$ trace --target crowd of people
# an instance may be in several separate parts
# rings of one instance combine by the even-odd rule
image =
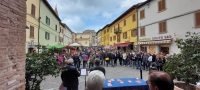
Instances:
[[[80,68],[90,68],[90,72],[87,79],[87,90],[102,90],[106,72],[105,68],[103,66],[107,67],[110,66],[114,68],[116,66],[127,66],[137,69],[149,70],[150,72],[149,77],[147,82],[149,85],[150,90],[173,90],[174,86],[172,79],[168,78],[171,77],[166,73],[161,71],[164,71],[162,67],[167,62],[167,58],[171,58],[174,57],[163,53],[155,54],[151,54],[144,52],[132,52],[134,51],[127,52],[119,50],[109,50],[101,49],[95,48],[97,49],[83,49],[83,51],[79,51],[73,54],[69,55],[67,55],[55,54],[55,56],[62,67],[62,71],[61,78],[63,83],[63,87],[66,87],[66,90],[78,90],[78,86],[79,82],[78,83],[78,78],[80,75]],[[165,82],[165,84],[171,86],[166,88],[168,89],[164,89],[162,85],[160,85],[161,82]],[[96,84],[98,85],[94,85],[94,83]],[[154,71],[154,73],[151,72]],[[158,75],[160,76],[155,76]]]

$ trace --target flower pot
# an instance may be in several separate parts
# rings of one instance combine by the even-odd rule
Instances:
[[[185,82],[181,81],[175,81],[174,83],[177,88],[173,90],[176,90],[200,90],[200,86],[194,85],[195,84],[190,84],[188,85],[188,89],[187,88]]]

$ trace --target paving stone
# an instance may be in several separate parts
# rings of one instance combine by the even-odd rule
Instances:
[[[110,67],[105,67],[106,71],[106,77],[107,79],[120,78],[140,78],[140,70],[137,70],[127,66],[126,67],[122,66],[111,67],[109,66]],[[59,90],[59,87],[61,83],[61,79],[60,76],[55,78],[56,77],[48,76],[47,75],[46,80],[44,80],[41,84],[41,89],[44,90]],[[84,90],[85,86],[85,76],[80,76],[79,79],[79,90]],[[148,76],[148,72],[150,71],[142,71],[144,81],[145,80],[147,80]]]

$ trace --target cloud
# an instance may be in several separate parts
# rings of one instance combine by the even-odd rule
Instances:
[[[97,31],[98,30],[102,28],[106,25],[110,23],[114,20],[129,8],[133,5],[140,2],[144,1],[146,0],[47,0],[54,9],[57,4],[58,13],[60,18],[61,18],[62,22],[67,24],[72,31],[77,32],[81,32],[87,29],[92,29]]]

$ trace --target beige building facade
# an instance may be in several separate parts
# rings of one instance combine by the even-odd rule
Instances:
[[[82,45],[83,46],[96,46],[97,45],[96,42],[96,34],[95,30],[86,30],[84,31],[82,32],[84,33],[75,33],[75,42],[76,42]]]

